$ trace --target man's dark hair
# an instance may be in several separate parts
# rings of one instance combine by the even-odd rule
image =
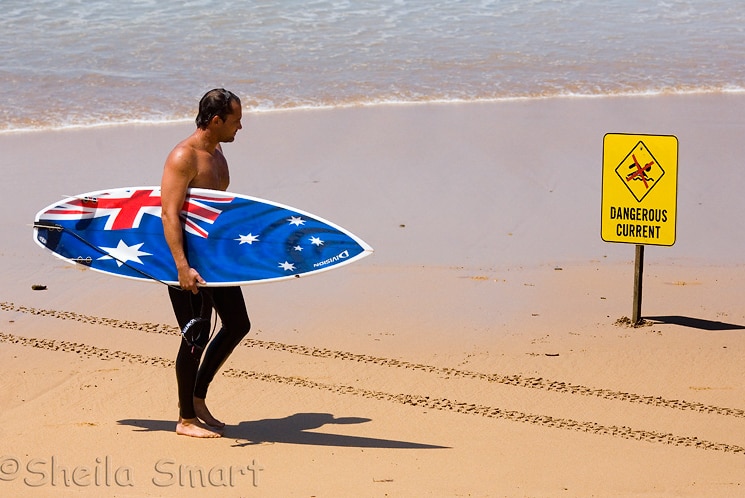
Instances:
[[[220,88],[211,90],[204,95],[200,101],[198,114],[196,118],[196,126],[201,129],[206,129],[213,117],[218,116],[224,121],[228,115],[232,113],[232,102],[235,101],[240,105],[240,99],[233,93],[224,89]]]

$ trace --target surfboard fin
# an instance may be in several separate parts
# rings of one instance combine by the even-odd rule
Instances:
[[[53,224],[42,222],[34,222],[32,226],[37,229],[44,229],[60,231],[64,230],[64,227],[61,226],[57,224]]]

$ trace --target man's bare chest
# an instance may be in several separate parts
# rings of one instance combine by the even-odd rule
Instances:
[[[229,181],[229,172],[227,162],[222,154],[218,152],[215,155],[205,154],[198,159],[197,166],[197,174],[192,183],[193,187],[207,188],[220,190],[224,190],[228,187]]]

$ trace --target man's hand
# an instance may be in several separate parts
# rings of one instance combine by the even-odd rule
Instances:
[[[179,270],[178,279],[179,277],[179,284],[182,289],[191,291],[192,293],[196,294],[199,292],[198,287],[201,285],[205,285],[206,283],[202,278],[198,272],[193,268],[188,267],[183,270]]]

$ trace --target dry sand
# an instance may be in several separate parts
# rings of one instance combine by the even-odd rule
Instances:
[[[732,496],[745,494],[745,376],[742,369],[745,332],[741,158],[745,156],[745,96],[698,95],[379,107],[249,114],[235,143],[224,147],[232,168],[231,190],[272,199],[316,213],[357,233],[377,250],[372,257],[342,269],[294,282],[244,287],[254,328],[214,381],[208,400],[215,414],[229,423],[224,438],[210,441],[175,436],[176,396],[173,363],[179,340],[164,287],[102,276],[64,264],[33,244],[30,225],[36,211],[62,196],[117,186],[158,184],[163,160],[172,146],[192,130],[192,124],[138,125],[0,135],[3,203],[0,254],[0,406],[0,493],[4,496],[202,496],[331,497],[370,496]],[[608,132],[677,135],[680,145],[677,242],[673,247],[647,247],[643,314],[650,324],[635,329],[616,322],[631,315],[634,247],[600,241],[601,138]]]

